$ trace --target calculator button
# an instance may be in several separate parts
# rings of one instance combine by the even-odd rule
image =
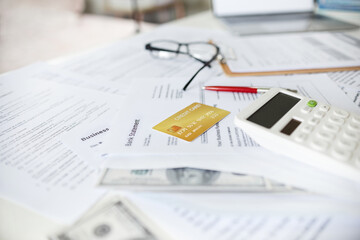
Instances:
[[[346,139],[341,138],[337,140],[336,143],[339,147],[345,149],[350,150],[354,150],[356,147],[357,143],[353,141]]]
[[[318,131],[316,135],[320,138],[327,141],[332,141],[330,140],[334,139],[335,135],[326,131]]]
[[[325,112],[321,111],[318,111],[314,113],[313,116],[317,118],[323,118],[325,116]]]
[[[360,134],[353,131],[346,130],[342,133],[342,137],[343,137],[350,140],[354,141],[358,141],[360,136],[358,135]]]
[[[357,124],[353,122],[352,122],[348,124],[347,125],[348,129],[352,131],[359,132],[360,132],[360,124]]]
[[[339,131],[340,129],[341,128],[337,125],[336,125],[329,123],[325,123],[323,126],[324,129],[331,132],[335,133]]]
[[[295,136],[295,141],[300,142],[304,142],[306,139],[308,135],[304,133],[301,133]]]
[[[307,113],[306,114],[311,112],[313,108],[309,107],[310,106],[306,106],[301,109],[301,110],[303,113]]]
[[[317,103],[315,100],[309,100],[307,103],[308,106],[313,108],[314,107],[318,104]]]
[[[329,144],[328,142],[318,139],[313,139],[310,144],[311,147],[318,150],[326,150],[328,148]]]
[[[345,118],[347,118],[349,115],[350,114],[346,111],[341,109],[337,109],[333,111],[333,114],[338,117]]]
[[[314,129],[315,128],[309,125],[305,125],[301,130],[302,132],[307,133],[311,133]]]
[[[351,152],[338,147],[334,147],[336,148],[333,148],[331,152],[332,156],[333,156],[337,159],[340,160],[345,161],[349,160],[351,156]]]
[[[313,125],[313,126],[318,124],[320,121],[318,118],[315,118],[313,117],[309,119],[308,122],[309,125]]]
[[[319,105],[318,108],[318,110],[325,112],[329,111],[330,107],[327,105]]]
[[[344,119],[338,117],[332,116],[328,119],[329,121],[329,122],[339,125],[345,124],[343,123],[345,122]]]

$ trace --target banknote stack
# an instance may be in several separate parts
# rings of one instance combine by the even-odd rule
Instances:
[[[247,175],[243,174],[195,168],[184,167],[184,168],[150,169],[135,170],[113,169],[105,169],[101,178],[98,184],[101,187],[107,187],[130,190],[153,191],[191,191],[222,192],[226,191],[243,192],[259,192],[298,191],[300,190],[290,186],[258,176]]]
[[[126,204],[126,200],[121,200],[114,202],[110,201],[91,215],[86,217],[62,232],[48,238],[52,240],[78,240],[117,239],[121,239],[156,240],[160,239],[155,234],[136,214],[129,204]]]

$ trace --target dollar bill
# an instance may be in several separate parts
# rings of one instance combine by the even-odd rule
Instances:
[[[110,203],[93,214],[80,221],[64,231],[49,238],[52,240],[105,240],[131,240],[135,239],[140,240],[158,240],[158,239],[151,230],[140,220],[128,206],[121,201],[116,201],[118,202]]]
[[[206,191],[242,191],[246,192],[257,191],[296,191],[300,190],[290,186],[258,176],[247,175],[243,174],[195,168],[183,167],[185,168],[151,169],[135,170],[113,169],[105,169],[98,185],[102,187],[113,187],[136,190],[147,190],[152,191],[156,190],[167,191],[197,191],[201,190]]]

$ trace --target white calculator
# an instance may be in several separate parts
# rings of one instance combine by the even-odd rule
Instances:
[[[280,88],[273,88],[261,96],[247,108],[241,111],[235,118],[235,124],[242,129],[261,145],[265,148],[319,168],[323,170],[360,183],[360,115],[355,114],[336,107],[321,103],[314,100]]]

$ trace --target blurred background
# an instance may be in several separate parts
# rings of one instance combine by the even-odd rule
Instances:
[[[44,61],[62,56],[77,54],[112,42],[132,36],[139,32],[149,31],[160,24],[208,10],[210,6],[210,0],[0,0],[0,74],[38,61]]]
[[[132,36],[140,32],[146,32],[161,24],[210,10],[212,0],[0,0],[0,73],[19,68],[38,61],[44,61],[65,56],[74,55]],[[326,9],[329,16],[333,11],[338,16],[337,10],[360,11],[360,0],[315,0],[321,9]]]

